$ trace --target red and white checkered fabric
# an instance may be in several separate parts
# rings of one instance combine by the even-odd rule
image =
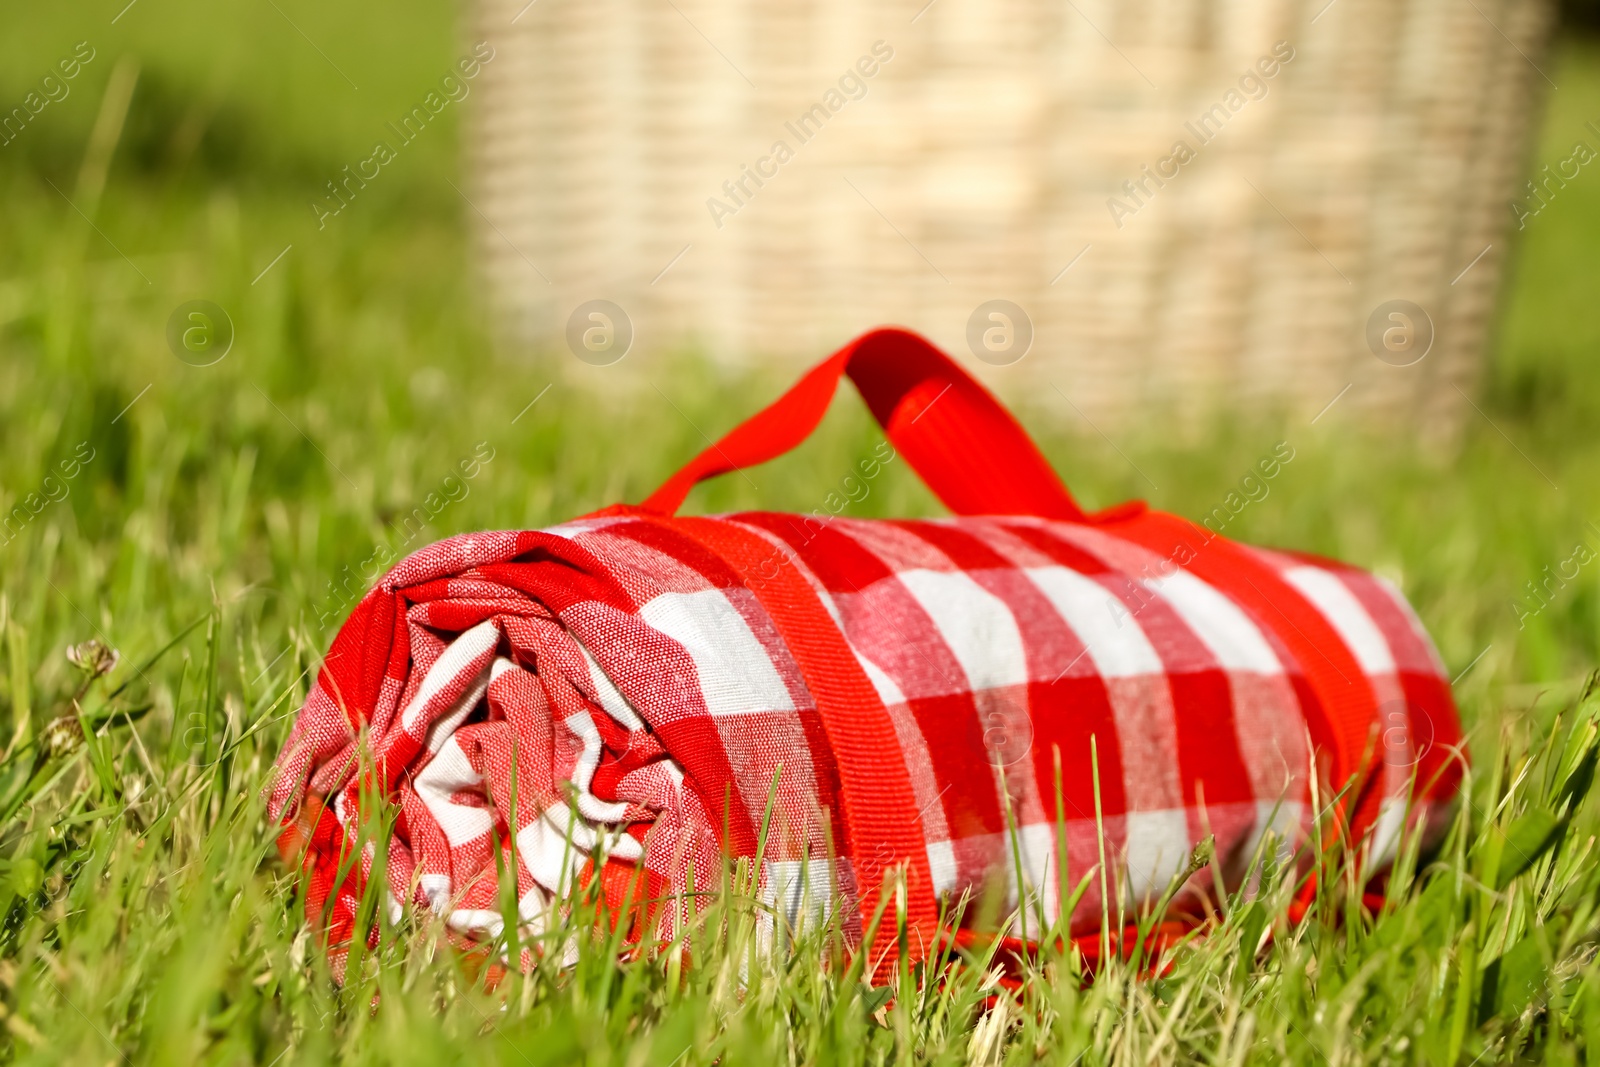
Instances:
[[[383,867],[390,909],[432,908],[464,937],[500,931],[499,849],[513,855],[520,925],[537,930],[577,875],[661,901],[713,883],[724,854],[758,858],[760,890],[781,915],[833,906],[850,935],[865,940],[862,919],[895,884],[917,954],[931,944],[941,903],[1000,884],[1053,919],[1068,890],[1100,862],[1102,826],[1114,902],[1092,880],[1068,926],[1093,927],[1111,905],[1145,899],[1163,888],[1205,834],[1215,835],[1222,878],[1236,881],[1269,827],[1291,844],[1307,832],[1314,784],[1341,789],[1336,824],[1378,864],[1390,854],[1410,808],[1426,819],[1452,798],[1459,778],[1457,716],[1439,660],[1410,609],[1389,585],[1341,564],[1249,548],[1137,503],[1086,515],[1020,426],[982,387],[922,337],[889,328],[858,337],[688,464],[639,507],[617,507],[551,530],[456,536],[405,559],[366,597],[339,633],[280,758],[270,798],[286,855],[304,851],[311,914],[326,916],[334,946],[352,938],[361,893],[379,868],[371,845],[353,854],[376,797],[399,806]],[[696,482],[787,452],[817,426],[842,376],[855,382],[889,439],[872,464],[904,458],[959,518],[937,521],[874,521],[761,512],[707,519],[672,516]],[[882,925],[868,949],[888,952],[892,924]]]
[[[543,531],[482,533],[449,538],[403,561],[366,597],[340,632],[280,759],[270,800],[274,816],[291,820],[308,794],[333,798],[311,832],[311,914],[329,914],[336,941],[348,936],[372,854],[336,889],[339,849],[355,838],[364,788],[384,791],[400,808],[386,863],[390,908],[432,908],[461,933],[500,931],[494,844],[515,848],[521,919],[535,930],[598,842],[612,872],[644,868],[652,895],[713,884],[722,849],[750,854],[776,777],[776,797],[761,890],[788,912],[845,894],[847,925],[860,932],[857,892],[896,862],[925,870],[932,894],[949,898],[1002,877],[1016,900],[1007,824],[1015,825],[1026,883],[1052,921],[1059,897],[1057,781],[1070,887],[1099,861],[1094,767],[1107,846],[1126,902],[1158,893],[1204,835],[1214,834],[1223,871],[1236,876],[1269,826],[1294,841],[1307,830],[1314,739],[1329,732],[1328,715],[1279,617],[1253,607],[1128,535],[1125,522],[978,517],[928,521],[821,520],[768,512],[679,521],[622,509]],[[1416,779],[1442,798],[1455,787],[1447,747],[1460,740],[1443,668],[1411,610],[1387,582],[1329,562],[1243,548],[1262,575],[1276,574],[1320,614],[1345,648],[1346,681],[1382,712],[1366,730],[1379,854],[1392,847]],[[779,574],[800,581],[855,664],[893,730],[858,753],[819,708],[816,650],[795,639],[771,592]],[[904,810],[848,810],[847,794],[862,765],[909,784]],[[1075,929],[1097,925],[1103,904],[1095,881],[1072,918]],[[762,546],[759,564],[729,562],[729,543]],[[1194,526],[1193,562],[1225,542]],[[881,828],[891,828],[868,857],[852,852]],[[917,857],[891,841],[910,833]],[[361,739],[370,747],[370,771],[362,774]]]

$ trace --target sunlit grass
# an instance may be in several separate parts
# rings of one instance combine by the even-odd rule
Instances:
[[[1278,865],[1214,929],[1168,953],[1155,980],[1113,963],[1086,985],[1067,951],[1027,962],[1016,992],[995,982],[992,958],[952,958],[913,981],[871,990],[822,928],[779,954],[751,953],[756,905],[738,892],[716,893],[689,954],[618,959],[581,908],[550,944],[585,941],[574,967],[548,952],[536,972],[487,988],[429,926],[392,927],[340,988],[302,924],[295,875],[279,863],[257,793],[346,602],[339,590],[366,559],[460,530],[545,526],[623,499],[637,500],[716,433],[775,393],[793,370],[732,375],[687,356],[597,368],[496,343],[453,192],[438,182],[455,147],[446,138],[314,240],[305,200],[366,120],[354,111],[312,136],[310,114],[344,84],[324,69],[284,97],[241,75],[207,89],[245,136],[182,160],[136,131],[159,126],[135,100],[91,228],[43,179],[72,196],[111,53],[35,145],[0,172],[0,509],[13,520],[0,544],[0,1055],[43,1062],[246,1062],[762,1063],[955,1062],[1461,1063],[1583,1058],[1600,1036],[1595,814],[1582,807],[1596,704],[1578,698],[1600,655],[1600,566],[1587,565],[1528,612],[1528,585],[1600,537],[1600,378],[1594,368],[1593,248],[1600,247],[1600,176],[1575,183],[1522,237],[1493,360],[1459,449],[1444,457],[1418,452],[1409,434],[1367,439],[1332,418],[1313,427],[1228,418],[1200,449],[1145,426],[1111,448],[1023,405],[1021,413],[1076,493],[1094,507],[1145,494],[1159,508],[1200,516],[1281,440],[1296,457],[1228,534],[1341,557],[1396,578],[1416,605],[1454,675],[1470,734],[1469,800],[1435,856],[1402,860],[1371,915],[1351,877],[1323,877],[1305,922],[1287,921],[1298,873]],[[691,509],[814,508],[877,440],[872,421],[843,395],[817,437],[793,457],[696,491]],[[1577,49],[1565,53],[1539,158],[1562,157],[1600,107],[1600,65]],[[187,366],[166,349],[167,315],[196,296],[221,304],[238,327],[234,350],[213,367]],[[142,83],[183,102],[205,55],[142,28]],[[854,513],[934,515],[938,506],[905,468],[890,466]],[[408,517],[466,455],[493,456],[418,536]],[[446,40],[402,48],[392,86],[427,82],[453,45]],[[64,650],[95,637],[122,654],[114,671],[89,685]]]

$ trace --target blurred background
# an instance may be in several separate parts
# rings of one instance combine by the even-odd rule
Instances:
[[[1533,115],[1552,84],[1541,71],[1551,10],[1536,2],[1472,4],[1461,0],[1302,0],[946,3],[942,0],[668,5],[655,0],[617,0],[603,8],[486,0],[473,29],[498,47],[468,141],[482,252],[494,293],[520,339],[553,337],[582,300],[605,296],[627,311],[647,350],[692,343],[725,362],[808,357],[879,321],[908,322],[963,353],[972,312],[993,298],[1009,301],[1016,329],[973,355],[1003,366],[1037,343],[1026,363],[988,380],[1017,395],[1062,378],[1056,409],[1116,430],[1155,413],[1188,428],[1217,408],[1275,406],[1310,418],[1347,385],[1346,407],[1383,421],[1411,418],[1439,437],[1457,430],[1466,407],[1457,390],[1474,386],[1505,261],[1507,208],[1530,147]],[[1426,362],[1385,372],[1361,339],[1376,308],[1398,297],[1423,310]]]
[[[1096,507],[1134,496],[1197,519],[1228,501],[1257,460],[1284,446],[1295,456],[1263,497],[1230,514],[1229,536],[1339,556],[1394,577],[1418,605],[1478,722],[1579,684],[1600,647],[1599,541],[1600,309],[1593,295],[1600,210],[1600,6],[1495,0],[980,3],[970,0],[769,5],[657,0],[343,3],[98,1],[8,10],[0,43],[0,362],[0,620],[7,638],[0,700],[16,731],[70,686],[60,646],[92,635],[142,654],[215,607],[238,714],[312,664],[383,558],[464,529],[541,526],[646,492],[697,450],[857,331],[894,321],[925,332],[1014,404],[1076,493]],[[768,468],[696,490],[693,508],[817,508],[874,438],[853,397],[838,403],[818,440]],[[860,514],[938,514],[909,471],[893,470],[851,509]],[[178,721],[182,685],[160,682],[154,721]],[[471,481],[445,480],[470,455],[490,457]]]

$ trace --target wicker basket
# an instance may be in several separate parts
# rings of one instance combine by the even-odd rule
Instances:
[[[494,45],[470,135],[473,201],[490,286],[515,334],[560,348],[572,309],[595,297],[621,304],[635,327],[633,356],[693,346],[724,360],[811,359],[872,324],[904,323],[965,356],[973,309],[997,297],[1021,306],[1035,329],[1026,358],[984,374],[1003,393],[1030,394],[1107,429],[1159,411],[1188,418],[1278,405],[1310,419],[1339,396],[1341,411],[1448,433],[1460,420],[1484,350],[1535,106],[1546,82],[1538,67],[1552,11],[1544,0],[1076,0],[1072,3],[822,0],[776,3],[717,0],[602,0],[588,4],[479,0],[478,33]],[[1425,359],[1403,368],[1375,358],[1366,336],[1374,310],[1390,299],[1410,299],[1431,317],[1435,337]],[[780,163],[771,151],[781,140],[793,155]]]

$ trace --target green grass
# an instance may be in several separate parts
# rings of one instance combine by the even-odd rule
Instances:
[[[1203,514],[1279,439],[1297,456],[1237,525],[1240,538],[1324,552],[1374,568],[1401,582],[1456,672],[1475,762],[1468,803],[1441,853],[1418,871],[1403,863],[1376,917],[1351,905],[1349,881],[1329,877],[1307,923],[1288,925],[1283,872],[1153,982],[1115,966],[1083,988],[1068,956],[1044,960],[1016,999],[992,996],[982,958],[887,1001],[837,965],[825,930],[778,958],[749,957],[750,909],[730,893],[679,984],[661,960],[614,965],[608,947],[485,992],[426,929],[397,929],[343,990],[320,972],[256,794],[340,611],[331,587],[382,544],[409,548],[398,523],[481,441],[495,456],[425,534],[545,525],[649,490],[696,448],[783,384],[776,374],[730,375],[686,357],[598,369],[494,343],[454,192],[456,132],[447,122],[431,129],[353,208],[318,233],[306,201],[460,53],[452,9],[413,2],[367,11],[297,2],[243,9],[143,0],[111,24],[122,3],[8,12],[0,39],[0,100],[15,100],[79,39],[99,50],[71,92],[0,154],[0,507],[64,486],[0,551],[0,739],[12,742],[0,778],[0,1054],[21,1061],[181,1063],[259,1061],[704,1063],[926,1061],[1308,1063],[1580,1059],[1600,1036],[1600,891],[1593,805],[1577,807],[1596,703],[1578,706],[1584,678],[1600,661],[1600,567],[1588,566],[1523,626],[1511,602],[1596,534],[1600,513],[1600,313],[1591,294],[1600,229],[1600,178],[1588,171],[1520,236],[1490,368],[1460,447],[1445,457],[1324,419],[1316,427],[1237,419],[1194,450],[1148,429],[1118,443],[1160,491],[1103,442],[1024,409],[1047,452],[1090,505],[1146,494],[1159,508]],[[875,440],[871,420],[847,397],[800,455],[696,491],[692,508],[814,508]],[[1538,160],[1561,159],[1600,110],[1600,53],[1576,43],[1561,50]],[[214,367],[189,367],[168,354],[163,330],[174,306],[200,296],[224,306],[238,328],[233,351]],[[95,738],[81,745],[60,724],[81,684],[63,649],[93,636],[119,648],[122,664],[79,701]],[[114,154],[88,147],[109,78],[123,55],[138,58],[138,82]],[[938,513],[906,470],[891,468],[855,510],[869,515]],[[48,478],[81,445],[94,455],[64,484]]]

